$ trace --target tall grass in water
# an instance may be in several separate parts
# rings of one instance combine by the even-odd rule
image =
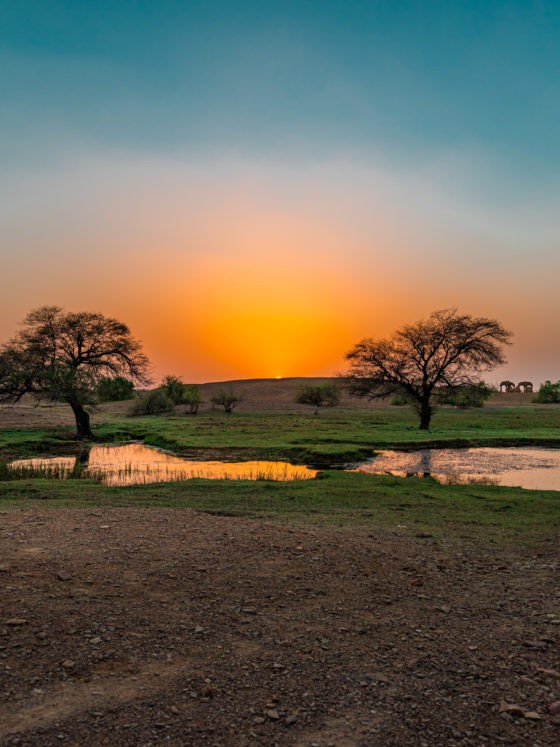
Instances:
[[[11,463],[3,462],[0,463],[0,480],[4,481],[37,479],[43,478],[50,479],[67,479],[73,475],[74,465],[60,462],[40,462],[40,460],[29,460],[34,463],[15,462]]]
[[[315,477],[317,471],[284,463],[249,462],[245,465],[241,463],[223,463],[213,462],[207,463],[201,462],[200,466],[193,464],[187,466],[162,464],[158,465],[128,463],[119,467],[90,467],[84,472],[85,476],[99,479],[110,486],[120,486],[161,482],[173,482],[196,479],[268,481],[289,481],[311,479]]]
[[[39,478],[54,479],[73,479],[88,478],[113,486],[127,486],[163,482],[173,482],[199,478],[206,479],[268,481],[289,481],[315,478],[316,471],[282,462],[260,462],[256,461],[240,463],[202,462],[168,463],[164,461],[149,463],[138,461],[101,463],[91,465],[73,457],[58,457],[60,458],[29,459],[19,460],[9,463],[0,463],[0,480],[19,480]]]

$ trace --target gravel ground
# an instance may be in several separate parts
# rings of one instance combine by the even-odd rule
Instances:
[[[173,509],[36,510],[5,513],[0,516],[0,745],[290,745],[310,747],[480,745],[557,745],[560,741],[560,718],[549,709],[560,697],[560,607],[558,545],[549,543],[537,549],[497,547],[466,539],[451,544],[400,529],[393,535],[355,530],[288,526]]]

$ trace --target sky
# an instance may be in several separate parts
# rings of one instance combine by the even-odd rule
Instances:
[[[69,310],[99,311],[127,323],[152,360],[154,380],[171,373],[191,382],[263,377],[332,375],[344,370],[344,353],[363,337],[381,337],[438,309],[457,307],[461,312],[498,319],[514,335],[506,366],[487,375],[488,381],[560,379],[560,212],[559,137],[560,3],[544,1],[450,0],[318,0],[239,2],[232,0],[20,0],[0,3],[0,341],[9,339],[30,309],[51,303]]]

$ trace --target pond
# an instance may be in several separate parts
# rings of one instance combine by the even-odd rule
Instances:
[[[489,484],[543,490],[560,490],[560,449],[530,448],[513,447],[509,448],[493,447],[462,449],[425,449],[413,451],[383,451],[370,460],[355,467],[352,471],[374,474],[387,474],[404,477],[431,477],[443,484]]]
[[[44,477],[64,479],[80,477],[98,479],[106,485],[121,486],[176,481],[197,478],[214,479],[291,481],[315,478],[317,471],[301,466],[278,461],[257,461],[235,462],[187,460],[141,444],[129,444],[120,446],[93,446],[90,451],[79,457],[57,457],[13,460],[7,467],[8,478]]]

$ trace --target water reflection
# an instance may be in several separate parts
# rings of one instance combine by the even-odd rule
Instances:
[[[405,452],[397,451],[381,451],[379,455],[357,467],[353,471],[374,474],[388,474],[401,477],[431,477],[443,484],[474,484],[510,486],[531,489],[560,491],[560,449],[522,448],[497,448],[449,449],[426,449]]]
[[[257,461],[239,462],[203,461],[186,460],[141,444],[130,444],[121,446],[92,446],[87,459],[70,457],[18,460],[9,464],[8,469],[13,471],[15,477],[52,477],[56,478],[81,477],[98,479],[104,483],[113,486],[122,486],[184,480],[195,478],[239,480],[263,480],[286,481],[310,479],[316,476],[317,472],[304,466],[294,465],[284,462]]]

